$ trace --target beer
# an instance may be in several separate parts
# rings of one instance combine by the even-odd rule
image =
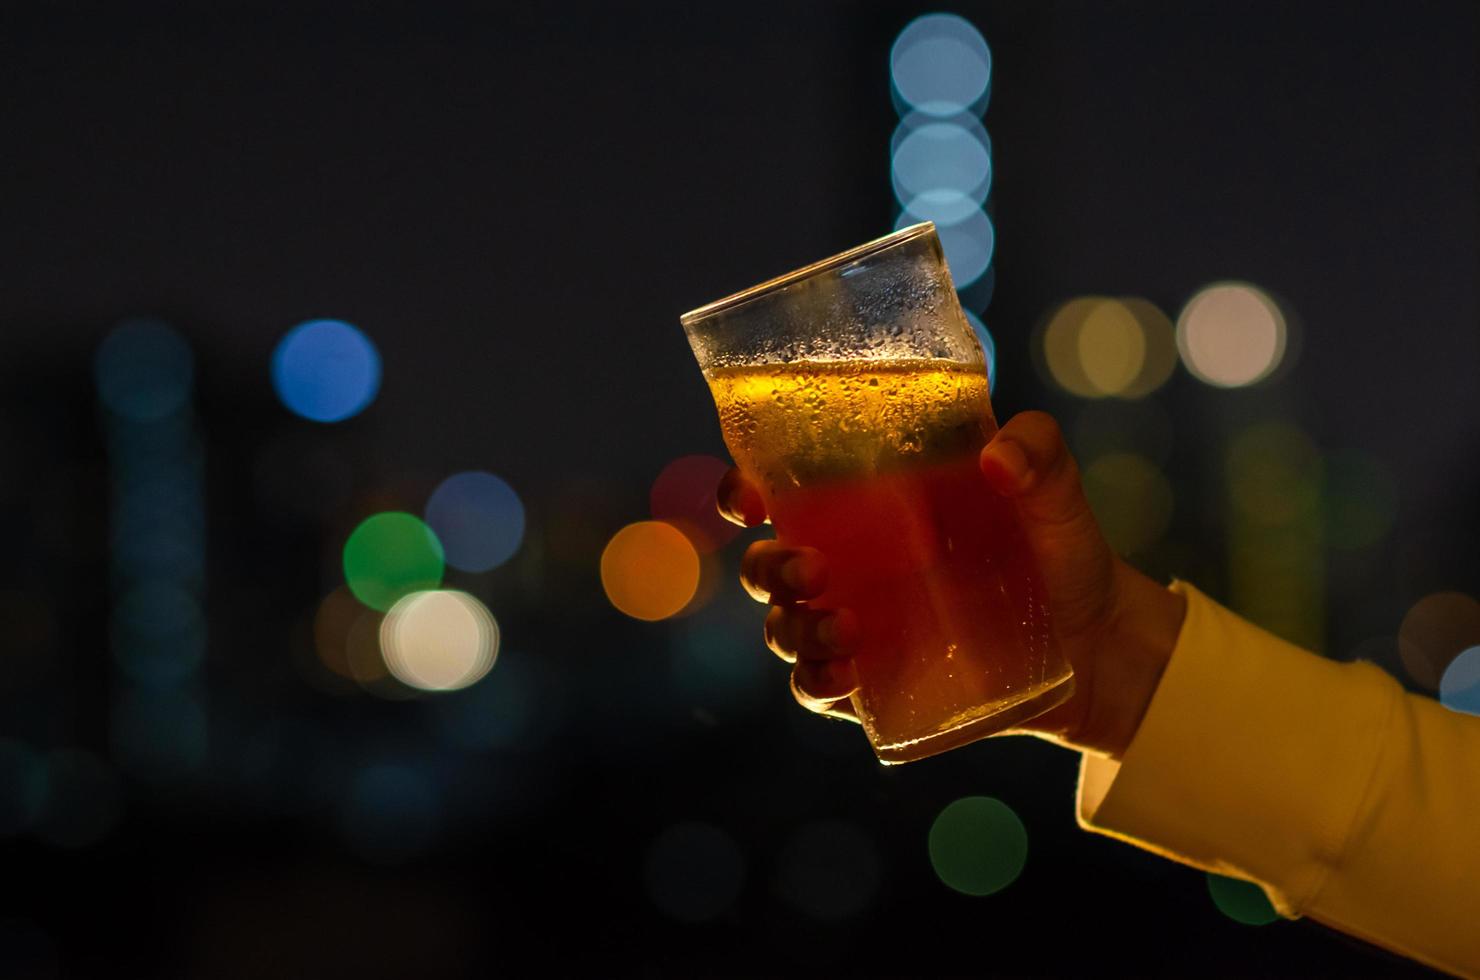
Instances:
[[[727,445],[741,470],[760,487],[781,543],[817,547],[829,561],[828,587],[811,608],[854,610],[861,627],[855,658],[861,685],[852,702],[881,761],[900,762],[920,758],[1009,727],[1068,697],[1071,671],[1056,649],[1044,587],[1011,502],[994,493],[978,469],[979,452],[996,430],[983,366],[922,358],[889,360],[845,359],[714,367],[706,372]]]

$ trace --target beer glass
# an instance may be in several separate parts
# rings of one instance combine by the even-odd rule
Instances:
[[[1011,501],[992,490],[978,468],[979,452],[995,432],[984,353],[959,304],[933,224],[927,221],[683,314],[682,322],[715,401],[725,442],[742,474],[761,490],[780,543],[820,549],[829,564],[828,586],[808,607],[853,610],[861,627],[854,652],[860,686],[851,703],[877,756],[885,765],[916,760],[1007,729],[1069,698],[1074,678],[1055,638],[1042,579]]]

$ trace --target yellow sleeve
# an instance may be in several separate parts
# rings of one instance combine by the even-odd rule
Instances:
[[[1187,613],[1176,647],[1139,730],[1119,763],[1086,753],[1079,783],[1079,825],[1202,869],[1258,881],[1282,916],[1311,918],[1440,969],[1480,977],[1480,819],[1480,718],[1451,712],[1430,699],[1411,695],[1374,664],[1342,664],[1305,652],[1243,620],[1183,582],[1172,587],[1187,599]]]

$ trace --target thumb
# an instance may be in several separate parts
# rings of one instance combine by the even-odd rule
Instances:
[[[1077,465],[1065,442],[1057,422],[1045,412],[1029,411],[1018,414],[1003,426],[981,453],[980,466],[989,483],[1002,495],[1017,500],[1020,515],[1030,524],[1065,529],[1088,522],[1088,527],[1097,527],[1084,494]]]

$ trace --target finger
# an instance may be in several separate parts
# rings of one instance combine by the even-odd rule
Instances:
[[[737,468],[732,467],[721,479],[717,492],[717,504],[719,512],[725,519],[744,527],[757,526],[767,521],[766,506],[758,488],[744,477]]]
[[[766,645],[786,662],[805,661],[823,661],[849,657],[853,652],[850,645],[857,632],[856,617],[848,610],[834,611],[809,609],[801,605],[773,606],[765,621],[764,632]]]
[[[1092,518],[1082,488],[1077,465],[1064,440],[1058,423],[1047,413],[1030,411],[1021,413],[1008,422],[982,451],[980,463],[983,474],[1000,494],[1018,499],[1020,511],[1030,520],[1048,524],[1064,524]]]
[[[741,581],[751,596],[762,602],[792,603],[815,598],[824,591],[827,581],[825,558],[816,549],[804,547],[787,547],[774,540],[753,542],[741,558]]]
[[[850,658],[828,661],[798,661],[793,667],[791,683],[794,695],[803,706],[813,711],[837,711],[837,702],[849,697],[858,690],[859,682],[855,664]]]

